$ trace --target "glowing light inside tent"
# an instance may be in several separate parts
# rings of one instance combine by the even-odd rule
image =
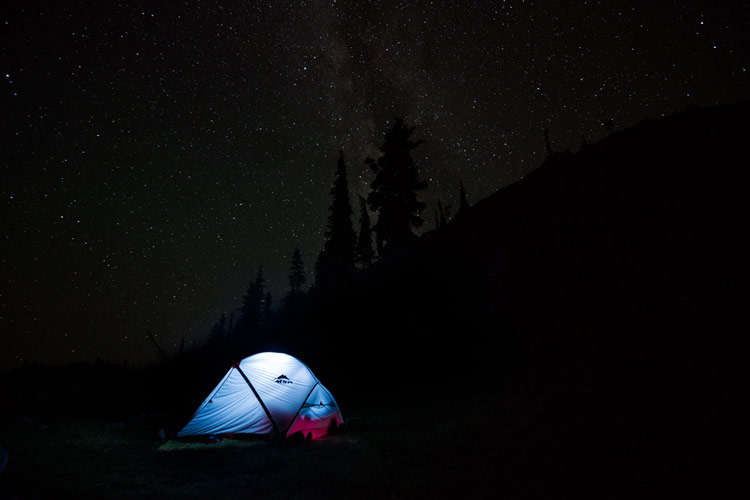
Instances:
[[[330,392],[325,388],[306,365],[292,356],[280,353],[261,353],[249,357],[234,365],[198,409],[188,424],[178,433],[178,437],[195,435],[236,433],[246,434],[283,433],[286,437],[298,432],[316,438],[324,436],[332,425],[340,425],[343,420],[337,404]]]

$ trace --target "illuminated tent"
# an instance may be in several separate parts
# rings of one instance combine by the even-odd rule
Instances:
[[[320,437],[326,435],[330,427],[340,425],[343,419],[336,402],[331,394],[320,382],[306,365],[288,354],[266,352],[253,355],[234,365],[200,406],[186,426],[178,433],[179,437],[196,435],[233,433],[256,434],[275,433],[287,436],[300,432],[306,437]]]

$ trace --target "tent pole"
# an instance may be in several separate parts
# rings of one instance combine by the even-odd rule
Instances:
[[[300,412],[307,400],[310,396],[317,385],[319,385],[319,382],[316,382],[311,389],[303,401],[300,407],[297,411],[294,417],[291,421],[289,426],[286,431],[287,432],[291,429],[295,422]]]
[[[275,433],[279,434],[279,430],[275,422],[268,409],[251,383],[239,366],[239,364],[237,364],[236,368],[248,385],[256,397],[266,414],[272,424]]]

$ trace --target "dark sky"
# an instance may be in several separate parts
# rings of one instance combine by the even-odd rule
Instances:
[[[171,353],[182,339],[202,341],[221,312],[234,310],[259,265],[264,265],[277,304],[286,292],[286,276],[292,252],[298,244],[309,271],[321,246],[339,148],[346,154],[352,195],[367,193],[371,178],[363,159],[375,155],[390,120],[399,115],[416,127],[415,137],[427,141],[413,153],[422,176],[429,181],[425,229],[431,229],[436,199],[457,206],[458,179],[462,179],[472,203],[515,181],[540,164],[544,154],[543,129],[548,127],[554,149],[578,149],[582,133],[592,142],[606,135],[602,119],[611,119],[616,130],[696,105],[706,106],[748,99],[750,9],[745,1],[639,1],[373,2],[111,1],[17,2],[28,6],[4,7],[0,21],[1,110],[2,280],[0,303],[0,369],[12,368],[27,359],[51,363],[103,358],[144,362],[154,359],[144,335],[149,327]]]

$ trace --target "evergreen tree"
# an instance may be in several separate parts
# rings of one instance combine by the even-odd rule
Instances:
[[[359,223],[360,227],[357,244],[356,253],[356,259],[361,268],[365,268],[371,265],[373,258],[373,253],[371,233],[372,232],[366,199],[358,194],[360,205],[360,214]]]
[[[273,319],[272,304],[272,295],[270,289],[265,295],[263,300],[262,325],[266,327],[270,326]]]
[[[346,167],[344,160],[343,152],[341,150],[337,166],[336,177],[331,191],[332,203],[329,208],[330,212],[327,223],[326,240],[323,250],[316,263],[316,285],[323,288],[346,281],[353,271],[354,261],[355,236],[351,220],[352,210],[349,198],[349,194]]]
[[[306,296],[306,291],[304,287],[307,281],[305,267],[299,248],[296,248],[293,254],[288,277],[289,283],[289,292],[283,300],[283,305],[284,321],[288,322],[294,321],[300,312]]]
[[[208,340],[209,343],[214,343],[223,341],[225,339],[227,330],[226,329],[226,314],[223,312],[220,318],[213,326],[210,333]],[[184,342],[184,336],[183,338],[183,344]]]
[[[315,281],[314,285],[318,288],[322,287],[322,282],[326,281],[327,260],[325,249],[322,249],[319,253],[316,259],[314,269]]]
[[[307,281],[304,263],[301,257],[301,253],[298,247],[294,249],[288,278],[289,280],[289,295],[295,295],[304,292],[303,288]]]
[[[545,128],[544,131],[545,151],[547,155],[548,156],[552,154],[553,150],[549,136],[550,130],[549,128]]]
[[[264,296],[264,291],[265,281],[263,273],[263,266],[260,266],[256,274],[255,280],[249,284],[248,289],[242,300],[244,304],[238,309],[239,315],[233,333],[234,337],[241,340],[248,340],[256,332],[261,319]]]
[[[465,212],[469,207],[466,191],[462,181],[460,179],[459,184],[459,196],[460,200],[459,209],[457,215]]]
[[[438,208],[439,218],[438,229],[446,226],[450,217],[450,210],[451,206],[449,205],[444,208],[439,198],[437,202]]]
[[[374,172],[375,178],[371,185],[372,190],[367,199],[370,209],[378,213],[378,219],[374,227],[376,235],[376,244],[379,256],[415,237],[412,228],[422,227],[423,221],[421,214],[426,205],[417,199],[417,192],[426,188],[428,183],[419,179],[418,172],[410,152],[421,144],[422,140],[414,141],[410,139],[414,131],[413,127],[406,126],[401,118],[396,118],[392,127],[386,134],[380,150],[382,155],[376,160],[367,157],[366,162]]]

